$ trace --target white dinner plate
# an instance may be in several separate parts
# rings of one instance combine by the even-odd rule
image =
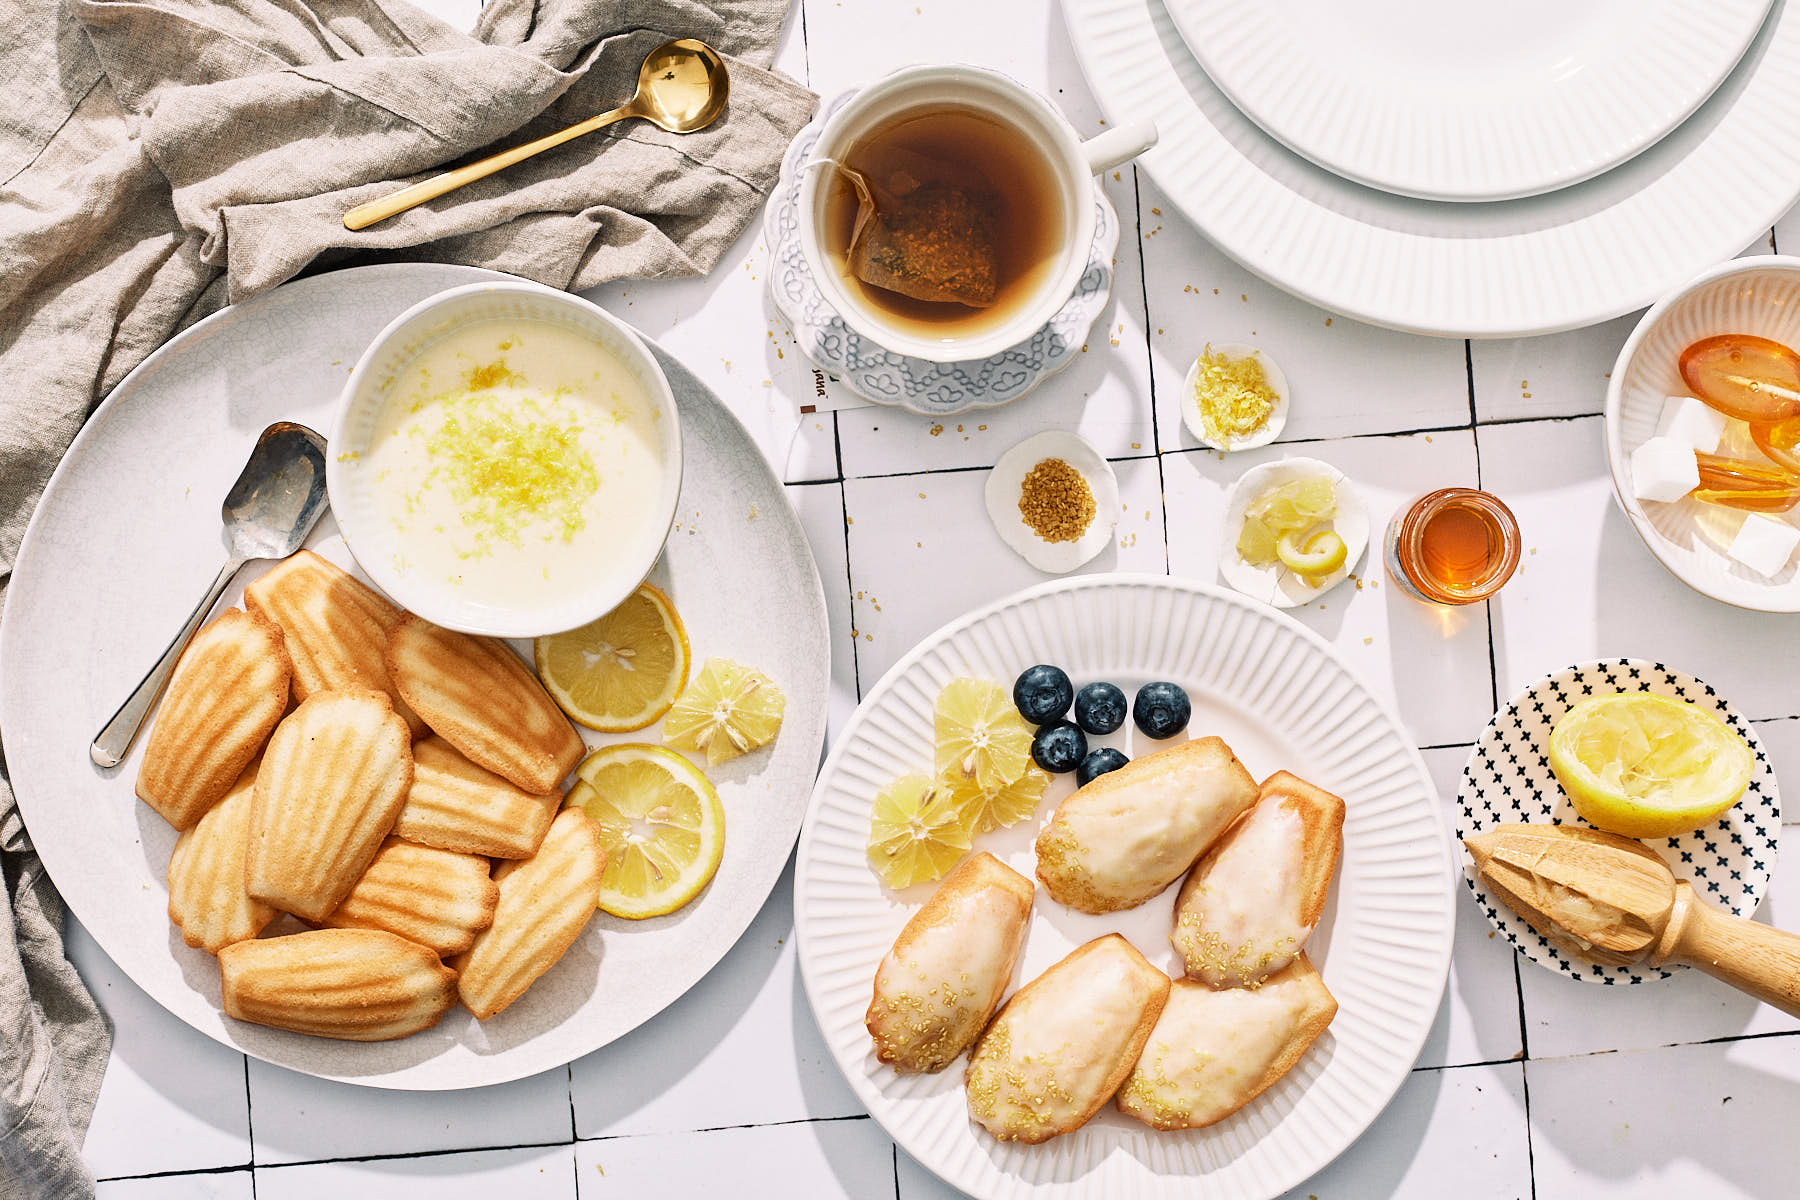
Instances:
[[[817,784],[800,838],[795,889],[798,954],[806,990],[834,1058],[870,1112],[906,1151],[944,1179],[983,1200],[1190,1197],[1267,1200],[1320,1170],[1363,1132],[1405,1080],[1438,1009],[1451,952],[1453,875],[1445,816],[1422,759],[1390,707],[1371,694],[1321,638],[1280,613],[1220,588],[1161,576],[1105,575],[1057,581],[1026,591],[948,624],[909,653],[868,693],[838,740]],[[872,797],[896,775],[932,768],[934,699],[951,678],[989,677],[1008,689],[1022,669],[1040,661],[1062,666],[1077,686],[1108,679],[1131,693],[1148,680],[1172,680],[1187,689],[1194,704],[1190,735],[1220,734],[1257,778],[1286,768],[1346,798],[1340,869],[1307,952],[1341,1006],[1333,1023],[1285,1078],[1231,1118],[1204,1130],[1162,1134],[1119,1114],[1109,1102],[1084,1128],[1040,1146],[997,1142],[969,1120],[963,1089],[964,1058],[935,1075],[902,1075],[876,1061],[864,1021],[877,964],[934,884],[892,893],[872,873],[865,856]],[[1168,943],[1176,886],[1136,909],[1097,917],[1075,913],[1039,891],[1014,985],[1032,979],[1077,946],[1108,932],[1122,932],[1153,962],[1178,974],[1180,960]],[[1028,877],[1034,875],[1033,839],[1074,780],[1056,776],[1033,818],[975,841]],[[1096,742],[1136,755],[1157,747],[1128,727]]]
[[[1800,192],[1800,6],[1781,0],[1736,68],[1689,120],[1644,152],[1597,178],[1541,196],[1491,203],[1441,203],[1396,196],[1350,182],[1275,143],[1224,96],[1184,45],[1161,0],[1063,0],[1073,48],[1091,88],[1111,118],[1155,116],[1162,140],[1140,161],[1177,208],[1226,254],[1282,288],[1329,310],[1400,330],[1460,336],[1510,336],[1579,328],[1644,306],[1702,269],[1736,254],[1769,229]]]
[[[680,912],[636,923],[598,914],[567,954],[516,1003],[485,1023],[456,1006],[435,1028],[394,1042],[358,1043],[315,1038],[230,1020],[220,1012],[218,967],[210,954],[188,947],[167,916],[166,867],[177,833],[133,794],[145,737],[118,768],[102,771],[87,759],[90,740],[160,652],[225,558],[218,508],[261,429],[280,418],[326,430],[350,366],[389,319],[427,296],[462,284],[513,277],[449,264],[394,264],[316,275],[220,312],[179,335],[128,376],[89,420],[55,473],[22,542],[0,630],[0,729],[13,787],[29,833],[71,911],[130,978],[176,1016],[216,1040],[274,1064],[322,1077],[413,1091],[462,1088],[520,1078],[570,1061],[630,1031],[682,995],[726,953],[759,910],[782,870],[808,799],[823,740],[829,649],[823,594],[810,550],[781,486],[738,421],[691,373],[654,347],[678,401],[686,462],[674,533],[652,577],[670,592],[686,622],[696,661],[720,654],[764,669],[788,695],[785,723],[773,746],[710,771],[727,814],[724,860],[708,889]],[[346,566],[350,560],[328,514],[308,542]],[[589,741],[661,741],[656,728]]]
[[[1778,784],[1766,750],[1751,724],[1702,679],[1658,662],[1623,658],[1579,664],[1539,679],[1495,714],[1472,750],[1461,777],[1456,818],[1458,836],[1466,839],[1499,825],[1517,823],[1585,825],[1557,781],[1548,760],[1548,738],[1557,721],[1582,700],[1622,692],[1647,692],[1690,702],[1723,720],[1751,748],[1755,762],[1743,799],[1714,822],[1675,837],[1642,839],[1644,845],[1662,857],[1676,877],[1688,881],[1703,901],[1747,919],[1753,914],[1766,890],[1779,850],[1782,818]],[[1475,900],[1498,931],[1527,959],[1579,981],[1615,985],[1669,977],[1686,967],[1610,966],[1573,958],[1534,930],[1466,866],[1464,875]]]
[[[1639,153],[1684,121],[1729,74],[1764,21],[1771,0],[1534,0],[1449,4],[1410,0],[1169,0],[1169,9],[1188,47],[1221,89],[1268,133],[1304,156],[1345,177],[1403,195],[1454,201],[1497,200],[1537,194],[1584,180]]]

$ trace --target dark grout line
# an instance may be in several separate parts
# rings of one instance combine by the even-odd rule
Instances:
[[[1410,1074],[1450,1071],[1471,1068],[1494,1067],[1513,1065],[1521,1065],[1525,1060],[1519,1057],[1491,1060],[1482,1060],[1469,1062],[1447,1063],[1425,1066],[1415,1065],[1410,1070]]]
[[[849,607],[852,677],[858,703],[864,698],[860,678],[860,657],[856,639],[856,597],[851,566],[850,527],[847,497],[848,488],[840,481],[840,509],[843,520],[843,534],[845,554],[844,581]]]
[[[250,1165],[254,1166],[256,1159],[256,1146],[254,1134],[252,1096],[249,1072],[249,1055],[243,1055],[242,1059],[246,1120],[246,1133]],[[253,1180],[252,1187],[252,1200],[254,1200],[255,1190]]]
[[[744,1130],[777,1128],[790,1126],[861,1121],[873,1121],[868,1113],[859,1113],[836,1116],[796,1118],[769,1122],[753,1122],[708,1127],[680,1131],[684,1134],[722,1132]],[[585,1142],[601,1142],[648,1136],[659,1136],[656,1134],[611,1134],[585,1138],[578,1138],[574,1144]]]
[[[1531,1198],[1536,1200],[1535,1154],[1530,1115],[1529,1074],[1525,1065],[1531,1061],[1528,1030],[1524,1002],[1519,955],[1514,954],[1512,963],[1517,997],[1521,1043],[1521,1084],[1524,1112],[1524,1124],[1528,1163],[1528,1177],[1531,1182]]]
[[[1583,412],[1570,414],[1491,418],[1477,422],[1477,428],[1497,426],[1518,425],[1536,423],[1563,423],[1604,417],[1603,411],[1596,410],[1591,412]]]
[[[572,1062],[564,1066],[569,1104],[569,1135],[572,1143],[577,1136],[577,1119],[573,1096]]]
[[[1472,749],[1475,744],[1472,740],[1457,742],[1441,743],[1417,746],[1419,750],[1423,751],[1457,749]]]
[[[1145,254],[1145,239],[1142,235],[1143,211],[1141,200],[1141,181],[1137,166],[1132,164],[1133,206],[1138,235],[1136,239],[1140,273],[1140,296],[1145,316],[1144,337],[1149,395],[1149,413],[1153,453],[1157,467],[1163,541],[1164,573],[1172,575],[1165,474],[1160,443],[1160,423],[1158,418],[1153,346],[1147,283],[1147,266]]]
[[[254,1165],[248,1161],[241,1164],[150,1172],[114,1176],[96,1177],[96,1182],[111,1182],[145,1180],[199,1176],[223,1175],[243,1172],[251,1174],[253,1183],[252,1193],[254,1196]]]
[[[897,1143],[891,1143],[891,1158],[894,1186],[894,1194],[895,1200],[900,1200],[901,1193],[898,1166],[898,1148]]]

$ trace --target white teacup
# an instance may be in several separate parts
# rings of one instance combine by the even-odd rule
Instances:
[[[803,253],[823,295],[851,329],[891,351],[936,362],[970,361],[989,357],[1023,341],[1053,317],[1068,300],[1085,268],[1095,223],[1091,176],[1134,158],[1155,144],[1158,132],[1150,121],[1133,121],[1084,142],[1049,101],[1003,74],[982,68],[956,65],[906,67],[864,88],[828,119],[809,157],[801,187],[799,236]],[[1005,322],[968,333],[931,336],[903,327],[844,284],[839,267],[823,243],[833,173],[822,160],[838,161],[869,133],[904,112],[948,107],[969,109],[1015,131],[1040,152],[1056,183],[1063,221],[1058,260]]]

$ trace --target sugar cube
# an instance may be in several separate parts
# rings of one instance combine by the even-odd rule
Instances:
[[[1665,399],[1656,430],[1657,437],[1669,437],[1700,452],[1715,453],[1726,427],[1726,415],[1691,396],[1670,396]]]
[[[1693,448],[1673,438],[1660,436],[1648,440],[1633,451],[1630,462],[1634,496],[1642,500],[1672,502],[1680,499],[1699,484],[1697,459]]]
[[[1789,523],[1754,514],[1747,514],[1728,551],[1729,556],[1763,576],[1774,576],[1784,568],[1796,546],[1800,544],[1800,529]]]

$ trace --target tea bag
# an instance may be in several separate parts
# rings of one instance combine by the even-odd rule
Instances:
[[[856,191],[860,202],[848,250],[849,269],[864,283],[919,300],[958,303],[979,309],[993,305],[998,284],[997,197],[978,171],[897,147],[881,147],[858,156],[860,169],[834,162]]]

